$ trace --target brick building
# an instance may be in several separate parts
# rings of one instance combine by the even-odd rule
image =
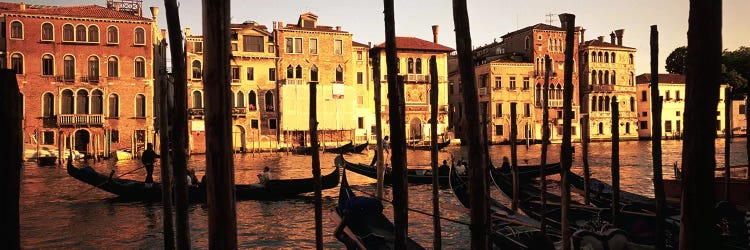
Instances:
[[[99,153],[130,147],[135,143],[142,145],[150,140],[153,130],[153,117],[154,51],[164,51],[155,48],[160,36],[155,19],[143,17],[140,1],[124,0],[120,2],[108,1],[108,7],[92,5],[70,6],[46,6],[9,3],[0,3],[0,25],[3,31],[0,38],[0,66],[15,70],[24,101],[23,124],[26,142],[62,146],[65,138],[79,151],[91,153],[95,150]],[[152,12],[158,12],[157,8],[152,8]]]

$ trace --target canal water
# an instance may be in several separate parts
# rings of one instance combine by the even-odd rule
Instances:
[[[21,242],[23,248],[130,249],[163,249],[162,232],[162,208],[160,203],[125,202],[117,201],[114,196],[69,177],[63,167],[40,167],[33,163],[25,163],[21,178]],[[242,248],[279,249],[314,249],[314,207],[312,193],[300,198],[282,201],[237,201],[238,244]],[[311,176],[311,157],[282,153],[241,154],[235,157],[236,183],[254,183],[265,165],[271,167],[273,178],[305,178]],[[651,180],[651,143],[647,141],[630,141],[620,143],[621,186],[625,190],[651,196],[653,191]],[[206,249],[208,244],[207,207],[203,204],[192,204],[189,209],[192,247],[198,249]],[[593,177],[606,180],[610,177],[611,144],[607,142],[591,143],[590,163]],[[442,220],[443,246],[447,249],[468,249],[470,236],[466,225]],[[345,248],[332,236],[335,226],[328,218],[337,200],[338,188],[323,190],[324,226],[324,247],[328,249]],[[424,246],[431,246],[433,229],[431,218],[412,211],[409,215],[409,236]],[[448,188],[440,191],[441,214],[445,217],[469,223],[467,211],[462,209]],[[431,185],[411,185],[409,189],[410,208],[431,212]],[[664,178],[673,178],[672,163],[680,164],[681,141],[663,141]],[[118,176],[140,167],[138,160],[112,161],[92,163],[97,171],[107,173],[114,169]],[[541,145],[520,145],[518,152],[519,164],[539,164],[541,152]],[[732,140],[732,165],[747,165],[746,139],[740,138]],[[347,176],[353,188],[374,194],[375,180],[350,172]],[[414,151],[408,150],[409,168],[429,168],[430,151]],[[440,160],[466,157],[468,148],[452,145],[440,152]],[[500,164],[503,156],[510,156],[510,146],[491,146],[490,151],[494,164]],[[188,166],[195,169],[199,179],[205,172],[205,156],[197,155],[189,159]],[[333,171],[334,154],[321,154],[322,174]],[[348,161],[370,163],[373,151],[366,153],[345,156]],[[581,173],[581,147],[576,143],[573,172]],[[559,161],[560,145],[550,145],[548,162]],[[716,143],[717,166],[723,166],[723,140],[719,139]],[[146,171],[141,169],[121,178],[143,179]],[[493,198],[508,202],[502,193],[492,186]],[[392,219],[392,206],[386,203],[384,213]],[[392,199],[391,188],[386,188],[386,199]],[[154,177],[159,178],[158,166]]]

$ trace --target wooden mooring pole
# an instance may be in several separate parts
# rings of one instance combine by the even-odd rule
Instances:
[[[542,98],[543,100],[542,107],[543,111],[542,126],[542,145],[540,173],[541,187],[541,205],[540,228],[542,235],[546,235],[546,204],[547,188],[545,168],[546,168],[548,144],[550,134],[550,130],[548,122],[549,118],[549,82],[551,67],[551,59],[549,55],[545,55],[545,74]]]
[[[612,219],[611,223],[616,226],[619,222],[618,218],[619,214],[620,186],[620,177],[619,154],[619,104],[617,100],[617,96],[612,96],[611,104],[612,116],[611,132],[612,136],[611,170],[612,184],[612,203],[611,205]]]
[[[168,81],[165,75],[159,75],[158,80],[159,83],[158,88],[159,119],[160,157],[160,172],[162,187],[163,221],[164,243],[164,249],[175,249],[174,215],[173,213],[172,172],[170,164],[170,151],[169,147],[170,141],[169,134],[169,111],[171,108],[169,101]]]
[[[665,222],[664,206],[666,205],[666,201],[663,183],[662,156],[661,139],[662,103],[659,94],[659,81],[658,66],[659,62],[658,55],[658,30],[657,25],[652,25],[650,34],[651,62],[651,87],[650,91],[652,119],[652,153],[653,181],[656,203],[656,225],[657,235],[655,245],[656,249],[665,249],[665,232],[664,228]],[[680,176],[675,176],[676,179],[680,179]]]
[[[561,170],[561,189],[562,215],[561,228],[563,240],[563,249],[570,249],[570,237],[568,216],[569,212],[570,194],[569,184],[567,179],[572,165],[573,157],[573,148],[571,143],[572,121],[572,117],[573,113],[572,109],[573,89],[574,87],[572,82],[574,37],[575,15],[574,14],[560,14],[559,17],[562,25],[566,31],[565,44],[564,78],[563,105],[563,140],[561,148],[561,159],[562,163]]]
[[[468,150],[470,189],[471,249],[489,249],[488,232],[489,227],[488,218],[488,201],[486,169],[487,165],[484,144],[484,140],[480,140],[481,136],[481,129],[478,111],[479,107],[477,88],[473,65],[470,28],[466,0],[453,0],[453,14],[460,75],[463,86],[464,111],[466,115],[467,133],[467,138],[471,138],[468,143]]]
[[[390,132],[392,143],[391,161],[393,178],[393,196],[394,212],[395,240],[394,244],[396,249],[405,249],[408,236],[408,188],[406,172],[406,151],[405,138],[403,96],[402,90],[403,86],[402,77],[398,76],[398,60],[396,52],[394,0],[384,0],[385,27],[386,45],[386,58],[388,81],[388,91],[390,126]]]
[[[707,117],[715,117],[718,103],[721,77],[722,49],[722,1],[710,0],[691,0],[690,5],[688,25],[688,48],[686,78],[686,99],[684,116],[685,124],[685,130],[690,132],[684,135],[682,160],[683,172],[680,230],[680,240],[679,245],[681,249],[712,249],[720,245],[718,231],[715,226],[715,216],[706,215],[715,208],[715,170],[716,166],[715,153],[715,145],[717,122]]]
[[[433,249],[442,249],[441,243],[440,211],[438,190],[439,190],[438,166],[439,162],[438,155],[438,131],[437,127],[438,111],[438,74],[436,58],[434,55],[430,57],[429,63],[430,79],[431,83],[430,88],[430,100],[431,118],[430,123],[431,137],[431,147],[432,185],[433,226],[434,231],[433,240]]]
[[[20,176],[23,158],[23,138],[21,120],[22,109],[21,96],[16,78],[15,71],[8,69],[0,69],[0,89],[0,105],[2,105],[0,112],[0,133],[9,146],[6,150],[0,150],[0,158],[7,163],[0,167],[0,200],[3,204],[0,208],[0,238],[3,242],[4,248],[13,249],[21,249],[20,240],[20,212],[19,208],[20,196]]]
[[[510,102],[511,130],[510,136],[511,156],[511,161],[512,185],[512,198],[511,211],[516,212],[518,208],[519,196],[519,181],[517,167],[517,106],[517,102]]]
[[[384,179],[384,172],[385,174],[384,161],[385,157],[383,148],[382,121],[381,113],[382,103],[381,96],[382,98],[381,69],[381,55],[379,50],[375,53],[371,53],[373,68],[375,113],[376,131],[376,140],[377,138],[376,146],[377,182],[377,188],[376,197],[383,199]]]
[[[730,199],[731,169],[731,151],[732,129],[731,121],[732,117],[732,90],[731,86],[726,86],[724,93],[724,102],[725,106],[724,115],[724,137],[725,141],[724,148],[724,161],[725,187],[724,185],[725,193],[723,199],[727,201],[731,200]],[[750,173],[750,168],[747,172]]]
[[[230,0],[203,0],[204,59],[205,63],[203,81],[205,95],[206,131],[207,194],[209,237],[209,249],[237,249],[237,238],[233,151],[232,142],[230,141],[232,128],[231,104],[230,69],[231,52],[230,47]]]
[[[311,137],[312,157],[312,164],[313,184],[315,200],[315,229],[316,249],[320,250],[323,249],[323,236],[322,213],[322,185],[320,165],[317,130],[317,100],[316,92],[317,82],[309,82],[310,87],[309,120],[309,128]]]
[[[174,78],[174,100],[173,129],[170,137],[173,138],[172,143],[174,183],[175,207],[175,225],[176,249],[187,249],[191,248],[189,220],[188,213],[188,198],[186,178],[187,173],[186,169],[187,161],[186,149],[187,141],[187,87],[185,55],[183,49],[183,43],[178,8],[176,0],[165,0],[165,6],[169,36],[170,50],[172,57],[172,75]]]

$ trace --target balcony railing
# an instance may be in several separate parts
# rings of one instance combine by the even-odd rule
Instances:
[[[290,85],[302,85],[304,84],[303,79],[286,79],[285,84]]]
[[[71,83],[75,82],[75,76],[71,75],[58,75],[53,77],[55,82],[60,82]]]
[[[80,77],[80,82],[95,83],[99,83],[100,81],[100,80],[99,76],[84,76]]]
[[[205,112],[204,108],[189,108],[188,111],[188,113],[191,118],[196,117],[203,117],[205,114]]]
[[[418,82],[429,83],[430,81],[430,75],[424,74],[406,74],[405,79],[406,82]]]
[[[486,95],[487,93],[487,89],[486,87],[484,88],[479,88],[478,92],[480,96],[481,95]]]
[[[239,117],[245,117],[247,112],[247,109],[244,107],[233,107],[231,111],[232,112],[232,116]]]
[[[103,126],[103,114],[58,114],[57,117],[57,122],[58,126]]]

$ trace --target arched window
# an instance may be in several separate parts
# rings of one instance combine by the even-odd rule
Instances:
[[[192,78],[195,79],[201,79],[202,77],[202,71],[201,62],[197,60],[194,60],[192,63]]]
[[[598,62],[603,62],[603,56],[602,52],[598,52]]]
[[[97,26],[91,25],[88,29],[88,41],[91,42],[98,43],[99,41],[99,30]]]
[[[118,31],[117,27],[113,26],[111,26],[107,28],[107,43],[111,44],[115,44],[119,43],[119,38]]]
[[[603,84],[603,77],[604,79],[603,73],[602,71],[598,71],[598,84],[601,84],[599,85]]]
[[[616,63],[616,59],[615,52],[611,52],[611,61],[612,63]]]
[[[192,93],[193,102],[192,103],[192,108],[203,108],[203,101],[202,94],[200,91],[196,90]]]
[[[604,111],[610,111],[610,97],[608,96],[607,95],[604,99]]]
[[[274,107],[274,95],[272,91],[270,90],[268,90],[265,94],[265,105],[266,111],[271,112],[275,110]]]
[[[136,109],[136,113],[135,114],[137,118],[145,118],[146,116],[146,97],[142,94],[137,94],[135,98]]]
[[[135,29],[135,34],[134,43],[137,45],[144,45],[145,43],[145,32],[143,28],[139,27]]]
[[[255,91],[251,90],[248,95],[248,106],[250,111],[254,111],[257,110],[257,97]]]
[[[40,38],[44,41],[53,41],[54,39],[54,29],[52,24],[50,23],[46,23],[42,24],[42,38]]]
[[[605,63],[609,63],[609,53],[606,53],[605,51],[604,56],[604,61]]]
[[[293,66],[289,65],[287,68],[287,79],[293,79],[294,77],[294,70]]]
[[[93,90],[92,93],[91,100],[91,104],[92,114],[103,114],[103,93],[99,90]]]
[[[109,112],[109,117],[111,118],[115,118],[119,117],[119,98],[117,94],[110,94],[108,98]]]
[[[343,69],[339,64],[336,69],[336,73],[335,78],[336,76],[336,82],[343,83]]]
[[[50,76],[54,75],[54,57],[50,54],[46,54],[42,56],[42,75],[46,76]]]
[[[548,98],[551,99],[556,99],[556,95],[555,85],[552,83],[550,83],[548,89]]]
[[[603,134],[603,124],[601,121],[598,125],[598,134]]]
[[[83,25],[77,25],[76,28],[76,41],[83,42],[85,42],[87,38],[87,28]]]
[[[15,53],[11,55],[11,69],[17,74],[24,74],[24,61],[23,57],[24,56],[19,53]]]
[[[318,81],[318,70],[317,66],[313,64],[311,67],[310,72],[310,80],[316,82]]]
[[[73,25],[69,24],[65,24],[63,27],[63,41],[73,41],[74,39],[74,29]]]
[[[597,105],[596,107],[597,101],[597,96],[593,96],[591,102],[591,110],[592,112],[597,111]]]
[[[422,62],[421,58],[417,58],[416,61],[416,74],[422,74]]]
[[[43,95],[42,114],[43,117],[50,117],[54,116],[55,113],[54,108],[54,95],[48,92]]]
[[[10,38],[19,39],[23,39],[23,26],[21,22],[19,21],[14,21],[12,22],[11,23],[11,31]]]
[[[635,112],[635,99],[634,97],[630,97],[630,110],[631,112]]]
[[[108,58],[107,67],[108,77],[113,78],[119,77],[119,63],[117,58],[113,56],[112,56]]]
[[[237,102],[237,107],[244,108],[245,106],[245,97],[243,92],[242,91],[238,91],[237,93],[236,104]]]
[[[634,56],[633,54],[629,54],[629,64],[633,64],[634,62]]]
[[[611,77],[611,83],[612,85],[616,85],[616,73],[617,72],[613,71]]]
[[[604,74],[604,84],[609,84],[610,82],[609,75],[609,71],[605,71]]]
[[[73,82],[75,77],[75,61],[74,57],[70,55],[66,55],[64,58],[64,80],[67,82]]]
[[[74,108],[74,100],[73,93],[71,90],[67,89],[62,91],[61,108],[61,114],[73,114]]]
[[[630,72],[629,83],[632,86],[634,86],[635,81],[634,80],[634,73],[632,72]]]
[[[89,112],[89,104],[88,93],[87,91],[82,89],[83,90],[78,90],[76,96],[76,114],[88,114]]]
[[[556,97],[555,99],[559,100],[563,99],[563,93],[562,84],[561,86],[558,82],[556,92]]]
[[[598,99],[598,106],[597,110],[600,111],[604,111],[604,98],[600,96]]]
[[[295,69],[295,78],[300,79],[302,79],[302,70],[303,70],[301,66],[299,65],[297,65]]]
[[[235,100],[235,94],[234,92],[230,90],[230,107],[234,108],[237,107]]]
[[[146,69],[145,64],[145,60],[141,57],[139,57],[135,59],[135,77],[138,78],[144,78],[145,76],[145,71]]]
[[[531,43],[530,39],[531,40],[529,36],[526,36],[525,41],[525,50],[529,50],[531,47]]]
[[[535,100],[536,106],[542,106],[542,102],[543,102],[541,84],[539,83],[537,83],[535,87]]]
[[[94,56],[90,56],[88,60],[88,81],[91,82],[98,82],[99,74],[99,61],[98,57]]]
[[[414,72],[414,62],[413,58],[408,58],[407,61],[407,68],[408,72],[406,73],[410,74],[413,74]]]
[[[625,132],[626,134],[630,134],[630,123],[627,123],[626,121],[625,126]]]
[[[597,84],[597,72],[596,70],[592,70],[591,75],[591,79],[590,84]]]

